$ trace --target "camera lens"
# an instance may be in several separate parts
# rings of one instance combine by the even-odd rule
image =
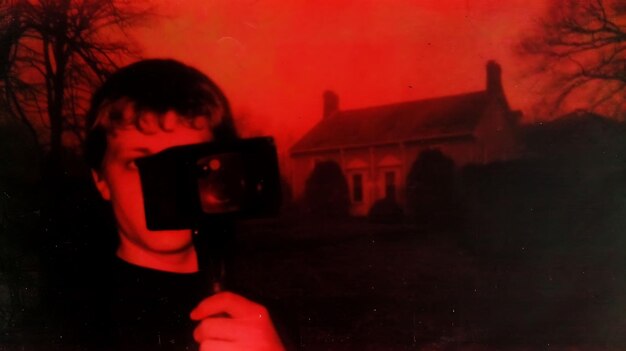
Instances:
[[[199,159],[196,163],[198,171],[198,189],[201,206],[204,213],[211,214],[227,213],[239,210],[244,196],[246,184],[243,172],[243,162],[240,154],[232,153],[226,153],[224,154],[211,155]]]

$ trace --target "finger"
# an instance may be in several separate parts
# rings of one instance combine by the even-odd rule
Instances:
[[[258,319],[269,318],[267,310],[262,306],[231,292],[221,292],[205,299],[191,312],[190,317],[194,320],[198,320],[213,316],[222,313],[226,313],[233,318],[243,318]]]
[[[211,340],[201,342],[199,351],[240,351],[242,350],[241,346],[233,342],[229,341]]]
[[[229,341],[243,340],[256,333],[252,322],[245,320],[237,319],[215,318],[206,318],[198,324],[198,326],[194,329],[193,336],[197,342],[201,342],[212,339],[216,340]]]

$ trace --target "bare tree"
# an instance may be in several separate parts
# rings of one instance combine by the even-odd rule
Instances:
[[[54,164],[58,162],[66,140],[71,136],[81,142],[84,130],[83,117],[92,89],[123,61],[139,54],[128,33],[128,29],[147,17],[148,9],[140,9],[129,0],[11,0],[2,2],[0,18],[0,55],[3,101],[12,115],[22,120],[34,131],[38,131],[39,142],[48,146],[49,155]]]
[[[12,7],[9,3],[4,2],[0,4],[0,53],[0,102],[5,112],[19,118],[25,125],[29,127],[32,133],[36,136],[34,128],[17,104],[18,99],[16,91],[21,91],[24,86],[23,82],[19,78],[15,68],[16,56],[16,50],[20,39],[24,33],[24,28],[20,22],[16,7]]]
[[[550,112],[554,113],[572,101],[585,101],[588,109],[624,118],[626,90],[626,3],[622,0],[553,0],[546,16],[540,23],[536,31],[524,38],[520,47],[520,53],[525,57],[535,58],[535,73],[545,73],[551,78],[546,86],[546,101],[551,107]]]

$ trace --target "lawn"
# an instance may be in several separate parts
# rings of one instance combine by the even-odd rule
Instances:
[[[626,329],[624,267],[619,248],[602,245],[594,247],[510,247],[508,251],[486,251],[467,246],[459,237],[420,232],[416,226],[405,224],[375,224],[359,219],[337,220],[281,219],[245,223],[240,227],[238,263],[231,268],[233,273],[251,287],[289,307],[300,328],[300,346],[306,350],[464,350],[609,350],[626,348],[626,338],[621,334]]]

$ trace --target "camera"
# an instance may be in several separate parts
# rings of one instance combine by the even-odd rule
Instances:
[[[219,217],[236,216],[244,218],[273,216],[278,213],[281,200],[281,188],[277,154],[273,137],[258,137],[224,142],[212,142],[174,147],[165,150],[156,154],[140,158],[136,160],[141,182],[147,226],[148,230],[168,230],[196,228],[201,222]]]

